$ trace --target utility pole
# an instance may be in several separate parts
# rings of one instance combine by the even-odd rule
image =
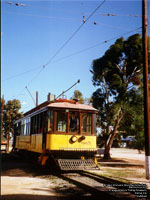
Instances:
[[[150,180],[150,129],[149,106],[149,94],[148,77],[148,61],[147,44],[147,2],[146,0],[142,0],[142,35],[143,53],[143,76],[144,94],[144,120],[145,138],[145,157],[146,175],[146,179]]]
[[[11,121],[11,112],[9,110],[9,129],[7,137],[7,151],[9,154],[9,148],[10,144],[9,146],[10,139],[10,135]]]
[[[3,130],[3,114],[4,100],[4,95],[3,95],[1,103],[1,141],[2,143]]]

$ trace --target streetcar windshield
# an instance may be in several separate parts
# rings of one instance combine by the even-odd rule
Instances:
[[[69,131],[72,132],[79,132],[79,113],[75,112],[70,112],[69,115]]]
[[[92,115],[90,114],[83,114],[82,117],[82,121],[83,125],[82,128],[82,132],[87,133],[91,133],[92,131]]]
[[[59,132],[66,132],[67,122],[67,113],[62,111],[58,111],[60,112],[57,112],[57,125],[56,130]]]

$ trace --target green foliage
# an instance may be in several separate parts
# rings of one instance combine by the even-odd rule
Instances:
[[[119,130],[125,131],[126,135],[134,135],[136,140],[134,148],[136,148],[139,150],[143,150],[144,146],[145,146],[144,135],[144,105],[143,94],[142,90],[141,92],[133,90],[130,91],[130,96],[133,98],[130,98],[125,110],[124,111],[124,117],[120,124]]]
[[[139,150],[140,152],[140,150],[144,150],[145,142],[144,133],[142,130],[140,133],[139,131],[137,135],[136,133],[136,137],[135,140],[136,138],[135,148]]]
[[[22,113],[19,112],[19,111],[21,107],[20,101],[16,99],[12,100],[6,101],[8,102],[4,104],[4,108],[3,113],[4,114],[3,121],[4,136],[6,137],[7,133],[8,135],[9,129],[9,125],[10,127],[10,131],[13,135],[14,131],[14,124],[15,120],[19,119],[20,117],[21,119]]]
[[[107,140],[109,135],[107,134],[99,134],[97,138],[97,144],[99,148],[105,147],[106,145]]]
[[[144,118],[143,103],[143,92],[141,91],[142,81],[142,72],[143,68],[142,53],[142,39],[139,33],[131,36],[126,40],[123,38],[118,39],[105,53],[104,56],[93,61],[91,70],[92,76],[93,85],[99,88],[94,92],[92,97],[93,101],[93,106],[99,110],[99,126],[101,127],[103,136],[105,133],[105,138],[109,138],[107,135],[113,134],[109,127],[113,127],[116,122],[119,108],[123,116],[121,119],[118,131],[116,132],[123,131],[128,134],[135,135],[137,140],[141,145],[142,149],[144,144],[142,138],[144,138],[144,127],[143,122]],[[150,41],[149,37],[147,41]],[[150,56],[150,50],[149,53]]]
[[[78,99],[81,104],[85,103],[84,102],[84,99],[82,94],[79,90],[75,90],[73,95],[71,99]]]

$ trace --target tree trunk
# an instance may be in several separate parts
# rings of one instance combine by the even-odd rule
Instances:
[[[114,137],[116,136],[118,127],[119,127],[119,124],[123,116],[123,114],[121,108],[119,108],[116,120],[115,121],[114,128],[112,132],[111,133],[110,137],[108,139],[106,147],[104,153],[104,157],[105,159],[109,159],[111,157],[110,154],[110,149],[113,143]]]

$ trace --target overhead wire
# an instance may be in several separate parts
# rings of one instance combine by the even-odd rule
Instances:
[[[41,70],[41,66],[39,67],[33,68],[31,69],[17,74],[9,77],[1,81],[7,81],[11,79],[15,78],[19,76],[21,76],[28,73],[36,70],[40,68]]]
[[[22,13],[17,12],[7,11],[3,10],[3,13],[8,14],[15,14],[24,16],[33,17],[37,17],[51,19],[67,20],[74,20],[78,19],[74,17],[75,18],[71,17],[56,17],[44,15],[32,14],[26,13],[20,12]],[[114,14],[116,15],[109,15],[112,16],[129,16],[134,17],[131,15],[120,15]],[[103,14],[99,15],[102,16],[109,16],[106,14],[107,15]],[[137,15],[133,16],[135,17],[139,16]],[[85,16],[84,14],[82,17]]]
[[[14,14],[26,16],[33,17],[37,17],[51,19],[66,20],[77,20],[77,18],[73,18],[69,17],[70,18],[66,17],[57,17],[49,16],[45,16],[34,14],[26,14],[21,12],[21,13],[16,12],[18,13],[7,11],[3,11],[3,13],[10,14]],[[96,25],[100,25],[112,28],[122,29],[126,30],[128,30],[124,28],[119,26],[114,26],[102,23],[97,22],[97,20],[93,21],[92,24]],[[85,23],[85,17],[85,16],[81,16],[84,17],[84,19],[81,20]]]
[[[116,14],[108,13],[99,14],[102,16],[110,16],[108,17],[112,16],[113,17],[118,16],[125,17],[123,16],[130,17],[142,17],[142,15],[136,14],[135,15],[131,14]]]
[[[101,45],[104,44],[105,44],[113,40],[123,36],[139,30],[143,28],[141,27],[134,29],[127,32],[114,37],[109,39],[102,42],[100,42],[96,44],[91,46],[78,51],[71,54],[58,59],[53,61],[52,63],[55,63],[70,57],[84,52],[96,47]],[[40,68],[41,70],[41,67],[37,67],[39,68],[34,68],[32,69],[21,73],[13,76],[11,77],[6,78],[8,79],[2,80],[3,81],[4,81],[20,76],[30,72],[36,70]]]
[[[95,15],[102,16],[114,17],[118,16],[133,17],[142,17],[142,15],[138,14],[124,14],[108,13],[100,13],[102,14],[97,14]],[[17,3],[9,2],[4,2],[10,5],[12,5],[24,7],[40,8],[41,9],[51,10],[51,8],[49,7],[39,6],[35,5],[37,6],[34,5],[34,6],[30,4]],[[56,10],[55,8],[55,10],[61,12],[59,11],[63,12],[72,13],[85,15],[89,15],[91,13],[87,12],[76,12],[68,10],[58,9]],[[52,9],[54,10],[54,8]]]
[[[129,29],[118,26],[108,25],[109,24],[100,23],[96,21],[95,21],[91,23],[97,26],[97,25],[100,26],[98,25],[103,26],[105,26],[106,27],[118,29],[125,30],[129,30]]]
[[[82,27],[92,16],[103,4],[106,0],[105,0],[92,12],[84,22],[84,23],[81,24],[77,29],[68,39],[56,52],[48,61],[45,65],[42,66],[42,70],[41,68],[40,71],[32,78],[28,84],[28,85],[42,72],[49,63],[51,63],[51,62],[58,54],[68,43],[78,32]],[[68,57],[75,55],[82,52],[87,51],[87,50],[95,47],[108,42],[116,38],[116,37],[109,40],[107,40],[101,43],[99,43],[90,47],[79,51],[65,57],[59,59],[55,61],[54,59],[54,62],[57,62]],[[107,16],[118,16],[115,14],[116,15],[112,14],[107,14]],[[40,17],[44,17],[53,18],[53,17],[44,16],[40,16]],[[129,31],[128,33],[124,33],[127,34],[131,32],[133,31]],[[29,72],[25,72],[22,74],[30,72],[28,71]],[[31,16],[30,13],[29,16]],[[105,16],[105,14],[102,15]],[[27,86],[24,87],[27,88]],[[34,15],[37,16],[39,15]],[[129,15],[132,16],[134,15]]]
[[[79,51],[75,52],[71,54],[61,58],[53,61],[53,63],[60,61],[67,58],[81,53],[89,50],[96,47],[101,45],[104,44],[105,44],[115,39],[119,39],[118,38],[131,33],[139,30],[143,28],[142,27],[138,27],[140,28],[137,28],[133,30],[127,32],[123,34],[121,34],[117,36],[104,41],[91,46],[83,49]]]
[[[74,32],[64,43],[56,52],[47,62],[47,63],[43,65],[41,70],[31,79],[27,85],[28,85],[40,74],[51,61],[56,57],[59,53],[72,39],[79,31],[89,19],[93,16],[98,9],[103,5],[106,0],[103,0],[95,10],[94,8],[94,10],[88,17],[85,22],[85,23],[82,23]]]
[[[61,20],[59,19],[68,20],[76,20],[76,18],[72,18],[68,17],[70,18],[66,17],[60,17],[46,16],[35,14],[24,13],[20,12],[22,13],[17,12],[16,14],[16,12],[12,12],[3,10],[3,13],[8,14],[13,14],[25,16],[32,17],[37,17],[51,19],[57,19]]]
[[[68,39],[57,51],[48,61],[47,63],[42,66],[42,70],[41,68],[40,70],[28,83],[25,87],[27,90],[27,85],[28,85],[39,75],[50,62],[55,58],[58,54],[69,42],[79,31],[83,26],[84,24],[83,22],[76,30]],[[86,22],[92,17],[99,8],[103,5],[106,0],[103,0],[95,10],[90,14],[86,20]],[[22,93],[22,90],[21,91]]]
[[[45,65],[46,67],[56,56],[69,42],[79,31],[84,25],[94,14],[104,3],[106,0],[102,0],[104,1],[101,3],[100,4],[87,18],[85,21],[85,23],[82,23],[76,30],[68,39],[56,52],[49,60]]]

